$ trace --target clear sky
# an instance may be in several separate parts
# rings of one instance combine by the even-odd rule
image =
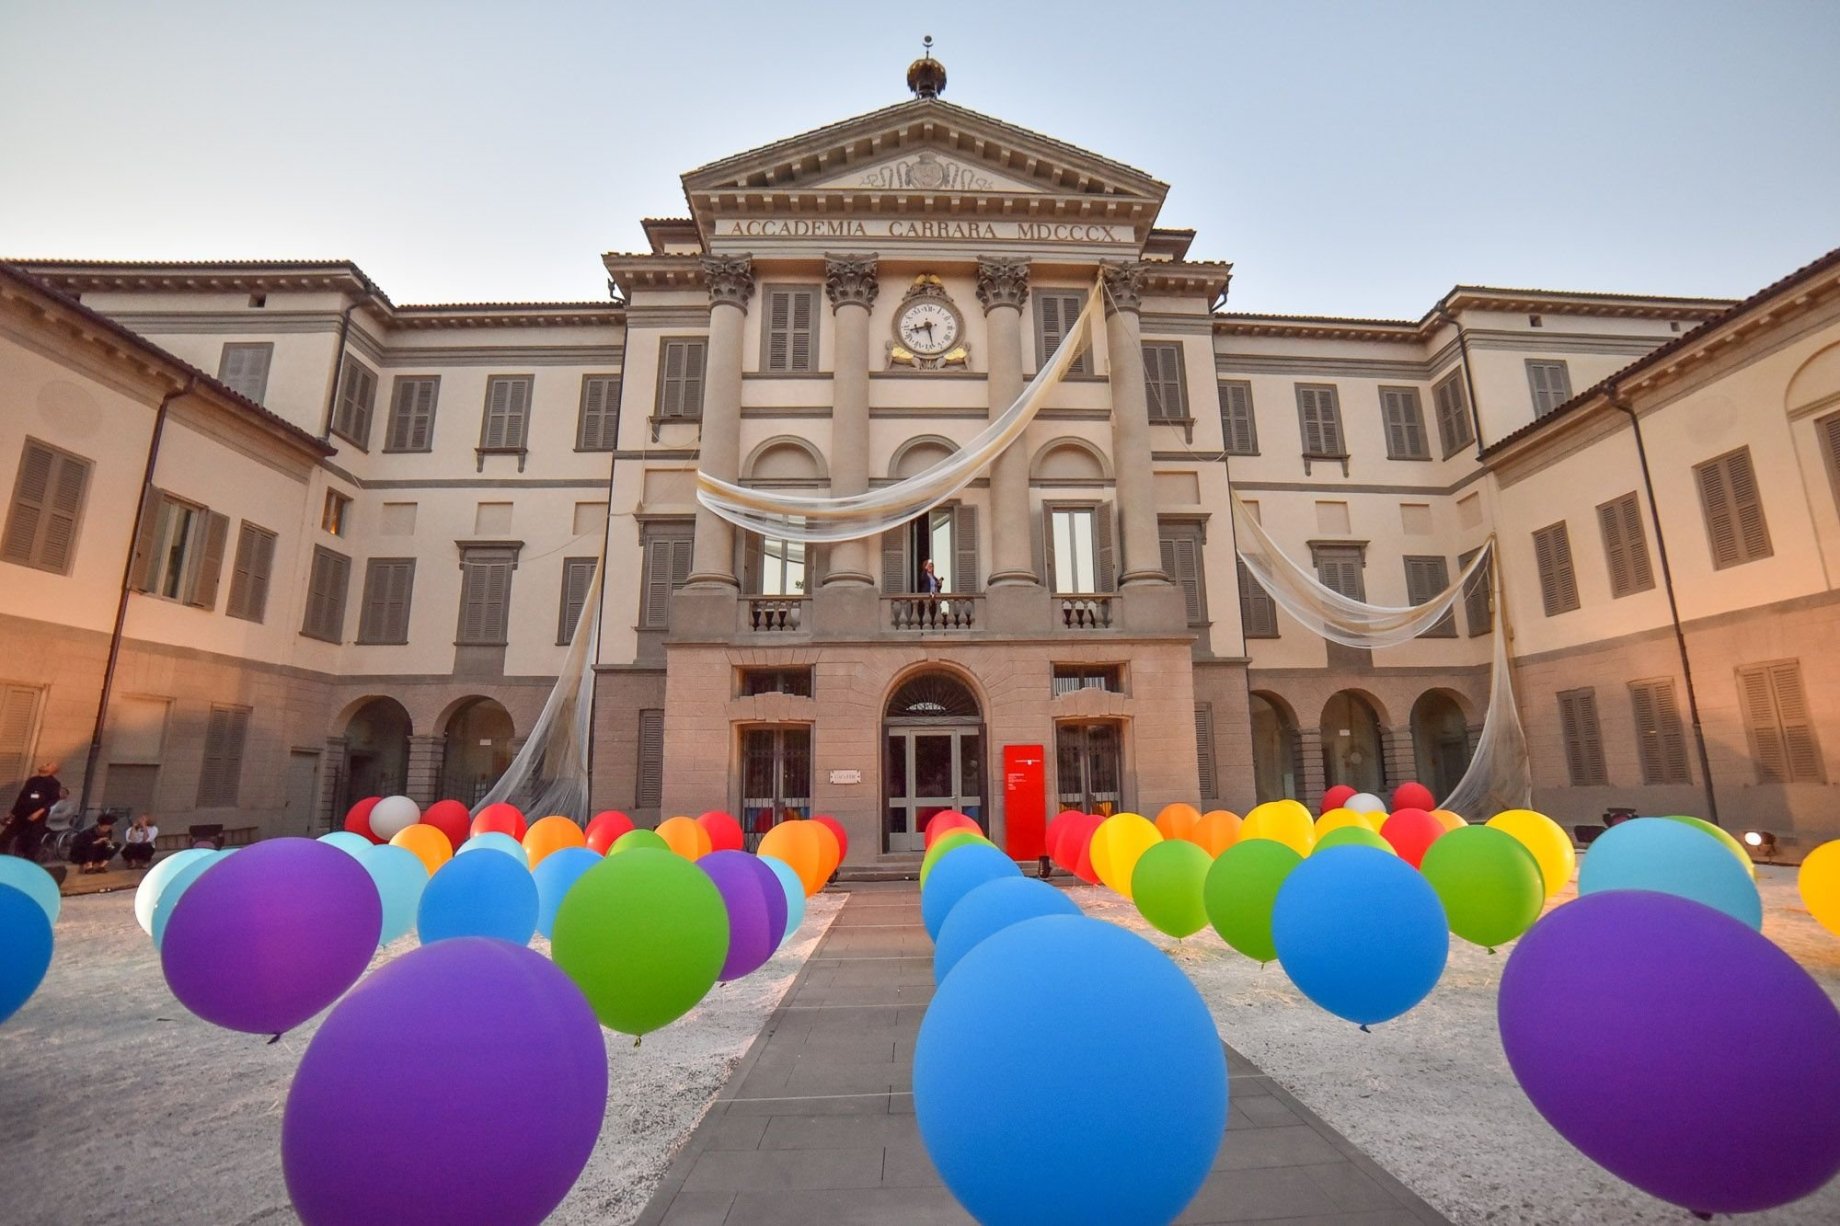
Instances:
[[[1236,263],[1230,306],[1244,310],[1417,317],[1454,283],[1742,296],[1840,244],[1840,0],[1209,4],[964,0],[960,3],[409,3],[0,0],[0,256],[79,258],[352,258],[398,302],[604,297],[601,251],[643,249],[640,217],[685,213],[679,174],[704,162],[905,99],[904,70],[929,32],[950,74],[947,99],[1142,168],[1171,185],[1162,224],[1199,230],[1193,255]]]

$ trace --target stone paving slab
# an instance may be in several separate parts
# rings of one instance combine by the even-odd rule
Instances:
[[[917,886],[910,882],[852,883],[850,899],[699,1125],[679,1152],[638,1222],[642,1226],[820,1226],[964,1224],[972,1220],[944,1188],[919,1136],[911,1095],[913,1046],[932,990],[931,945],[921,925]],[[1282,1226],[1448,1226],[1444,1219],[1229,1046],[1230,1106],[1228,1123],[1207,1182],[1177,1222],[1187,1226],[1256,1222]]]

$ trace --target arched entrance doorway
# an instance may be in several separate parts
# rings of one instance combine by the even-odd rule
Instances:
[[[1466,719],[1455,698],[1446,691],[1432,690],[1422,695],[1414,705],[1411,720],[1418,780],[1426,786],[1441,800],[1453,791],[1468,766],[1471,754]]]
[[[1340,785],[1353,786],[1357,791],[1382,795],[1386,785],[1379,718],[1370,702],[1354,691],[1341,691],[1332,696],[1325,705],[1322,715],[1321,730],[1324,764],[1325,788]]]
[[[1299,787],[1300,741],[1296,719],[1287,704],[1274,696],[1254,691],[1250,696],[1250,721],[1254,759],[1255,795],[1258,802],[1282,799],[1301,799]]]
[[[399,702],[386,696],[365,700],[348,718],[344,731],[346,746],[344,780],[336,820],[342,820],[344,812],[355,802],[366,797],[396,795],[406,792],[409,739],[412,729],[410,715]]]
[[[513,756],[511,742],[515,731],[510,716],[503,706],[490,698],[479,697],[466,700],[449,716],[445,728],[445,749],[441,789],[442,798],[455,799],[472,806],[485,794],[509,766]]]
[[[923,850],[926,821],[948,808],[965,813],[989,829],[984,812],[984,740],[979,703],[969,687],[957,677],[941,670],[912,675],[896,687],[885,709],[883,789],[885,849],[890,852]]]

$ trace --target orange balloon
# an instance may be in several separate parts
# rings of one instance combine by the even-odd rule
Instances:
[[[584,830],[569,817],[553,814],[531,824],[522,841],[529,860],[529,867],[533,869],[547,856],[568,847],[586,846]]]
[[[1242,820],[1238,815],[1226,810],[1216,810],[1203,814],[1184,837],[1187,841],[1193,842],[1204,849],[1211,857],[1216,857],[1237,842],[1240,835]]]
[[[713,847],[708,831],[694,818],[686,816],[675,816],[661,823],[657,828],[657,833],[675,853],[689,860],[694,861],[711,852]]]
[[[822,841],[812,822],[802,819],[791,819],[773,826],[763,837],[757,849],[758,854],[776,857],[791,867],[803,883],[807,896],[814,895],[824,884]]]
[[[410,850],[420,860],[431,875],[450,859],[455,852],[445,833],[434,825],[416,823],[402,829],[390,840],[390,844]]]
[[[1201,813],[1193,806],[1179,801],[1162,807],[1154,823],[1165,839],[1185,839],[1188,833],[1201,818]]]
[[[1440,809],[1430,810],[1430,815],[1435,818],[1442,824],[1447,832],[1461,826],[1465,826],[1469,824],[1462,816],[1452,811]]]
[[[813,821],[812,825],[819,838],[821,856],[820,861],[823,878],[827,881],[837,869],[841,861],[843,853],[842,845],[834,833],[824,823]]]

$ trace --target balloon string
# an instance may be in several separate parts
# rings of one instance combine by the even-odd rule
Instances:
[[[1371,1034],[1369,1027],[1365,1024],[1363,1024],[1358,1027],[1362,1033]]]
[[[635,1040],[633,1045],[634,1049],[638,1049],[641,1045],[642,1040],[642,1036],[635,1036]]]
[[[278,1043],[282,1037],[282,1033],[277,1033],[269,1040],[268,1040],[266,1045],[274,1045]]]

